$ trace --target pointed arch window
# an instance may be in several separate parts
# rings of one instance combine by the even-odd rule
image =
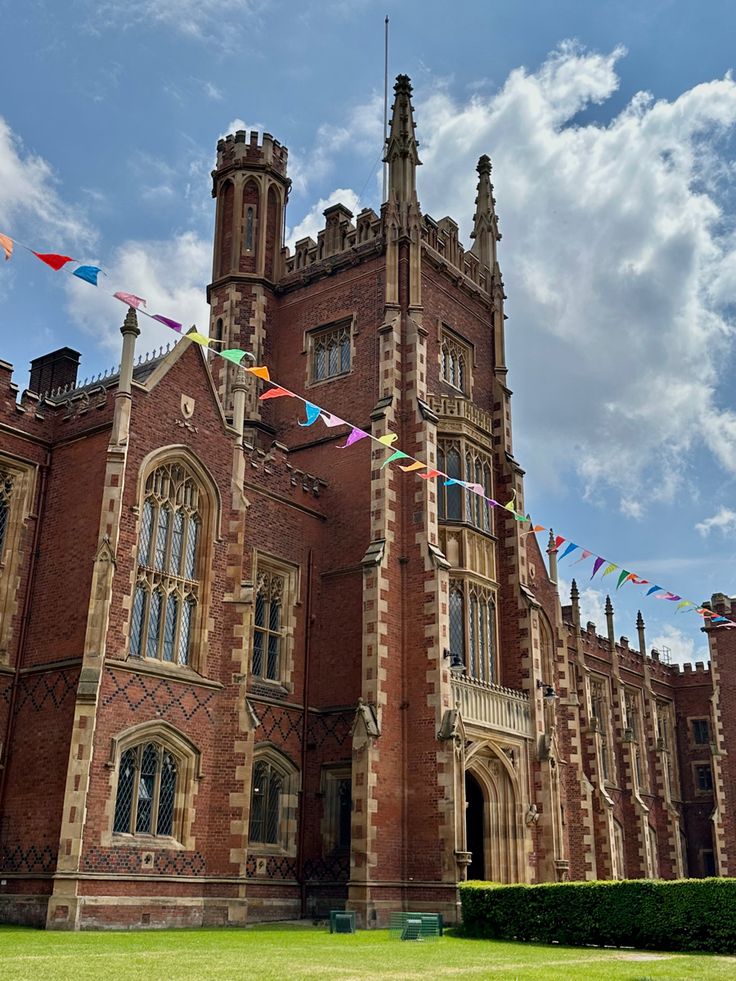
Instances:
[[[257,677],[278,681],[282,676],[282,651],[284,631],[284,606],[286,587],[286,576],[268,568],[262,568],[258,573],[255,599],[252,674]]]
[[[351,367],[351,331],[352,321],[348,320],[313,332],[309,335],[311,370],[311,381],[316,382],[325,380],[348,373]]]
[[[458,521],[463,519],[463,493],[460,485],[445,485],[440,477],[437,490],[438,496],[438,515],[440,520]],[[459,480],[463,480],[461,451],[459,441],[441,441],[438,446],[438,468],[450,478]]]
[[[254,209],[251,205],[246,208],[245,220],[244,243],[244,248],[246,252],[251,252],[254,248],[254,224],[255,214]]]
[[[438,469],[451,478],[482,486],[486,498],[492,497],[492,473],[490,457],[475,448],[474,444],[456,439],[439,439],[437,453]],[[479,494],[453,484],[446,486],[441,478],[437,486],[438,501],[438,517],[440,521],[463,521],[483,531],[491,533],[493,528],[492,517],[492,505]]]
[[[450,650],[464,661],[468,675],[472,678],[488,684],[496,684],[498,678],[496,608],[494,591],[471,580],[458,579],[451,581],[449,599],[449,620]]]
[[[470,383],[469,372],[472,361],[469,345],[465,344],[452,334],[444,330],[441,337],[440,356],[440,373],[441,379],[462,395],[467,397],[470,392]]]
[[[11,502],[13,491],[13,475],[8,471],[0,469],[0,564],[2,561],[7,537],[10,524],[10,518]]]
[[[140,834],[169,837],[174,835],[175,808],[179,762],[174,754],[158,742],[145,742],[125,750],[120,759],[113,828],[113,832],[119,834]]]
[[[148,658],[184,666],[190,664],[193,623],[199,600],[200,586],[199,557],[202,521],[201,490],[193,475],[181,462],[172,462],[159,467],[150,474],[146,483],[138,546],[138,567],[132,613],[130,646],[131,656]]]
[[[252,773],[249,836],[250,845],[261,851],[271,851],[278,850],[289,853],[294,853],[296,840],[298,786],[298,773],[286,756],[271,748],[256,751]]]

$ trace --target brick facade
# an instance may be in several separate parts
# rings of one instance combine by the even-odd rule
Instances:
[[[637,650],[615,638],[610,604],[604,636],[580,621],[576,588],[570,606],[559,603],[554,550],[545,561],[537,541],[505,509],[488,510],[432,480],[381,466],[387,454],[365,440],[344,451],[345,425],[300,427],[304,410],[290,399],[258,401],[260,381],[184,339],[165,354],[134,360],[137,321],[132,309],[125,319],[120,373],[80,387],[74,381],[76,351],[53,352],[73,374],[64,390],[17,393],[10,366],[0,361],[0,472],[12,481],[0,555],[0,917],[58,928],[223,924],[309,915],[346,903],[366,926],[384,924],[391,909],[440,909],[450,921],[457,915],[457,883],[468,874],[509,881],[733,874],[736,864],[733,768],[726,748],[736,736],[735,636],[711,631],[712,665],[679,670],[648,651],[641,619]],[[454,220],[422,215],[414,184],[418,159],[408,78],[398,77],[388,146],[389,198],[378,214],[332,206],[317,240],[303,239],[290,255],[281,238],[288,193],[287,150],[271,137],[239,132],[220,141],[213,183],[216,211],[210,335],[227,346],[249,349],[279,382],[378,436],[393,431],[402,449],[434,466],[455,458],[464,479],[485,481],[490,496],[524,507],[523,471],[513,454],[497,224],[488,157],[481,157],[472,250],[463,250]],[[198,503],[188,526],[163,490],[185,473]],[[185,573],[184,535],[195,557]],[[731,600],[718,596],[715,607],[733,612]],[[42,358],[33,378],[49,375]]]

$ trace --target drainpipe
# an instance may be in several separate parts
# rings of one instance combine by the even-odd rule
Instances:
[[[307,907],[307,891],[304,870],[304,845],[306,830],[306,777],[309,691],[311,650],[312,622],[312,589],[313,567],[313,549],[308,550],[307,568],[306,616],[304,648],[303,715],[301,757],[301,779],[297,854],[297,878],[300,885],[300,917],[305,918]]]
[[[21,669],[25,650],[25,645],[31,602],[35,581],[35,571],[39,548],[41,522],[45,507],[48,473],[50,466],[51,453],[48,451],[45,463],[41,467],[38,495],[36,505],[36,517],[28,575],[28,583],[24,599],[12,686],[3,746],[3,760],[0,769],[0,817],[4,814],[5,793],[15,709]]]

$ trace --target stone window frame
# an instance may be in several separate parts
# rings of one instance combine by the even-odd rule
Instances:
[[[21,570],[25,556],[21,546],[23,532],[32,513],[38,466],[2,454],[0,458],[0,472],[8,475],[13,481],[9,502],[8,513],[0,556],[0,664],[8,664],[14,616],[18,611],[20,598]]]
[[[297,608],[300,604],[301,578],[301,567],[261,550],[254,549],[252,554],[253,586],[253,607],[249,637],[250,649],[247,663],[249,678],[260,685],[269,686],[283,692],[293,692],[294,680],[294,644],[296,628]],[[282,602],[281,647],[279,655],[280,668],[279,672],[280,678],[270,679],[262,675],[253,674],[253,663],[255,624],[255,606],[260,571],[266,571],[283,577],[285,581]]]
[[[438,434],[436,447],[437,467],[449,477],[483,485],[488,497],[493,497],[493,460],[490,450],[482,448],[467,436],[456,434]],[[446,486],[441,478],[436,486],[438,522],[450,525],[465,525],[482,534],[495,535],[494,507],[489,502],[484,502],[480,496],[458,485]],[[458,457],[457,473],[452,473],[447,460],[451,451]],[[448,517],[451,500],[459,506],[453,508],[453,513],[459,512],[459,517]],[[481,479],[476,481],[479,466]]]
[[[447,324],[440,321],[438,335],[438,358],[439,380],[460,397],[472,400],[473,388],[473,368],[475,364],[475,349],[473,344]],[[464,376],[462,385],[455,384],[446,374],[447,360],[450,353],[456,354],[458,361],[462,362]]]
[[[140,663],[144,671],[153,665],[157,671],[185,678],[193,672],[201,676],[206,676],[209,631],[215,627],[210,614],[214,577],[212,559],[215,547],[221,540],[222,503],[219,489],[209,470],[188,447],[178,444],[157,449],[144,458],[139,468],[136,492],[136,504],[132,509],[136,517],[134,541],[131,551],[132,563],[129,594],[125,604],[129,607],[126,627],[125,642],[128,663]],[[139,569],[138,557],[148,478],[159,468],[174,463],[179,463],[187,467],[197,482],[201,498],[199,509],[201,520],[197,555],[198,591],[197,604],[190,629],[189,656],[185,665],[156,658],[133,655],[130,650],[135,602],[136,585]]]
[[[694,794],[697,796],[713,796],[715,789],[713,768],[711,760],[696,760],[691,762],[691,768],[693,783]],[[707,769],[710,775],[710,788],[704,788],[700,786],[699,768]]]
[[[611,708],[612,702],[610,680],[607,676],[591,672],[589,678],[590,706],[590,717],[591,727],[600,735],[600,748],[599,761],[604,785],[615,785],[616,775],[616,759],[613,751],[612,714]],[[594,694],[594,686],[600,689],[601,701],[604,719],[596,712],[595,707],[598,701],[598,696]]]
[[[255,855],[276,855],[288,857],[297,857],[297,841],[299,798],[301,787],[301,776],[298,768],[287,754],[271,743],[262,743],[255,746],[251,765],[248,824],[248,853]],[[250,832],[255,788],[253,782],[256,767],[259,762],[268,762],[280,776],[283,782],[279,805],[279,820],[278,843],[250,842]]]
[[[644,717],[641,690],[624,685],[624,704],[626,719],[626,732],[630,734],[633,769],[636,777],[636,788],[638,792],[648,793],[650,786],[649,770],[644,733]]]
[[[339,841],[340,805],[339,793],[341,782],[347,780],[351,781],[351,824],[352,822],[352,763],[348,761],[323,764],[321,769],[320,786],[320,792],[322,799],[322,815],[320,827],[322,842],[322,857],[327,858],[339,855],[349,855],[351,842],[346,846],[340,846]]]
[[[657,750],[663,753],[663,773],[665,784],[665,797],[668,801],[673,798],[680,799],[680,780],[678,754],[672,750],[675,737],[674,710],[674,705],[672,701],[665,699],[656,699],[657,725]]]
[[[200,781],[203,777],[200,750],[186,735],[170,723],[162,720],[150,720],[134,725],[111,737],[109,758],[104,765],[110,770],[108,798],[105,811],[106,815],[105,829],[101,837],[101,846],[106,847],[136,847],[148,850],[156,849],[193,850],[195,846],[193,827],[195,815],[195,801]],[[177,781],[171,836],[161,836],[150,833],[117,832],[113,831],[121,762],[126,750],[148,743],[156,743],[173,756],[177,763]]]
[[[468,678],[489,685],[498,685],[501,676],[500,667],[498,599],[498,592],[496,588],[472,576],[464,575],[453,575],[450,579],[448,591],[448,640],[450,644],[451,653],[459,655],[463,660]],[[476,675],[470,673],[472,648],[472,630],[471,617],[473,596],[477,597],[480,593],[487,604],[490,600],[494,609],[493,623],[494,633],[492,649],[486,645],[485,654],[485,671]],[[463,630],[463,650],[453,650],[453,634],[457,635],[457,627],[453,628],[452,619],[458,606],[453,606],[453,595],[461,595],[461,607]],[[479,659],[482,655],[479,636],[476,647]]]
[[[304,352],[307,356],[306,373],[305,383],[307,388],[323,385],[349,376],[353,371],[355,363],[355,353],[356,319],[355,315],[348,315],[311,328],[304,333]],[[348,369],[342,368],[338,371],[320,378],[316,378],[315,367],[316,346],[321,339],[334,333],[339,335],[343,331],[347,332],[349,363]]]

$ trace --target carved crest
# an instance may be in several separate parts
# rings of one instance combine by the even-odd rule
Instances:
[[[189,419],[193,416],[195,405],[195,401],[192,397],[182,394],[181,397],[181,412],[185,419]]]

